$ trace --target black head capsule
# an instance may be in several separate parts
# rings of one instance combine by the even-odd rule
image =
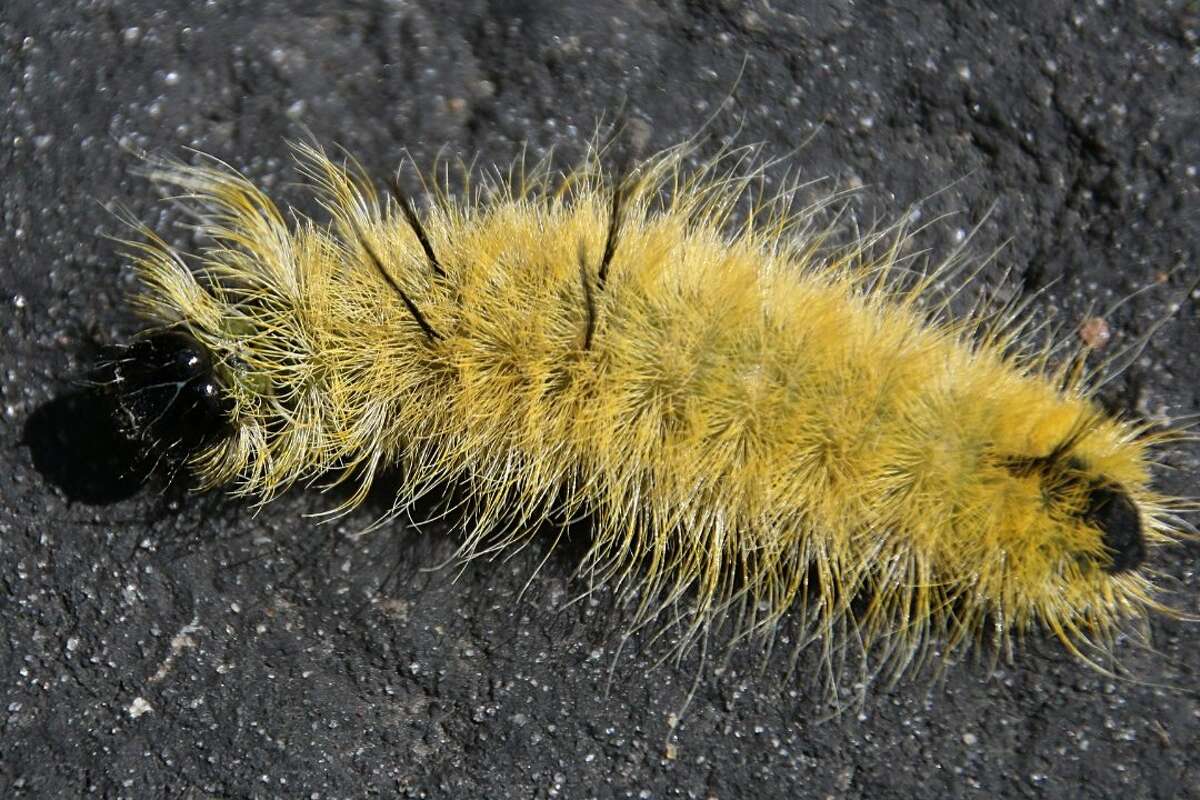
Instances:
[[[1110,484],[1098,484],[1090,492],[1084,518],[1101,531],[1103,543],[1108,550],[1113,562],[1105,568],[1111,575],[1136,569],[1146,558],[1146,546],[1142,532],[1140,515],[1134,503],[1122,489]]]
[[[190,334],[176,329],[141,337],[125,348],[110,364],[109,382],[115,392],[119,426],[128,437],[144,442],[149,449],[183,455],[219,440],[232,432],[233,405],[217,378],[209,352]]]

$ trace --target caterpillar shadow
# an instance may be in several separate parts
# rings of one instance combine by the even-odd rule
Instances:
[[[46,481],[60,489],[69,501],[98,506],[110,505],[131,497],[144,487],[151,471],[142,447],[119,432],[113,422],[117,410],[115,400],[105,391],[88,388],[69,393],[49,401],[36,409],[25,422],[21,443],[29,448],[33,465]]]

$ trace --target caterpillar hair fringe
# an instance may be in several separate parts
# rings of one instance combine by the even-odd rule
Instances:
[[[718,619],[734,619],[738,634],[769,633],[785,615],[800,622],[828,661],[852,644],[877,670],[899,674],[936,651],[942,659],[976,641],[1002,652],[1031,630],[1047,630],[1078,658],[1106,671],[1118,634],[1137,631],[1149,612],[1183,615],[1158,599],[1147,553],[1188,535],[1184,501],[1160,495],[1150,485],[1157,446],[1179,435],[1104,412],[1081,351],[1063,358],[1016,304],[952,316],[949,299],[972,277],[957,255],[932,268],[915,269],[904,225],[840,239],[823,203],[798,211],[791,192],[761,199],[762,166],[743,148],[690,167],[695,147],[682,145],[614,175],[604,171],[600,146],[565,176],[543,164],[454,190],[433,180],[429,208],[421,211],[397,184],[383,197],[356,164],[340,165],[315,146],[297,145],[298,159],[332,222],[323,226],[293,212],[294,224],[259,189],[227,167],[157,163],[151,177],[180,191],[208,244],[192,258],[147,230],[131,245],[140,287],[134,306],[149,325],[109,366],[123,429],[156,455],[185,461],[204,488],[226,486],[263,504],[290,485],[324,479],[355,486],[340,510],[356,507],[385,468],[400,476],[391,518],[428,492],[454,485],[466,500],[460,555],[467,559],[509,551],[546,521],[589,517],[592,535],[578,570],[590,586],[604,581],[635,608],[636,626],[659,618],[668,607],[688,607],[683,641],[693,640]]]

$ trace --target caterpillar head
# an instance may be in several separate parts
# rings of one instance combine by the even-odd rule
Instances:
[[[108,380],[115,394],[119,426],[128,438],[144,442],[147,451],[158,456],[182,457],[228,436],[231,431],[232,405],[218,378],[209,351],[191,335],[178,328],[143,335],[119,351],[119,355],[110,362]]]

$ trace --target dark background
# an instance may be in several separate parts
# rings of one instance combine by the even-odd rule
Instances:
[[[951,210],[922,240],[937,256],[993,209],[970,246],[983,257],[1004,243],[991,276],[1011,267],[1006,292],[1047,291],[1035,305],[1069,326],[1140,288],[1172,277],[1108,315],[1116,351],[1179,307],[1175,317],[1102,397],[1117,409],[1162,418],[1198,413],[1196,302],[1179,300],[1198,266],[1200,12],[1190,2],[874,3],[543,1],[40,3],[22,0],[0,9],[3,184],[0,262],[4,468],[0,484],[0,793],[6,797],[633,797],[1028,797],[1200,797],[1200,711],[1195,686],[1200,626],[1154,618],[1151,651],[1123,643],[1119,657],[1144,683],[1108,679],[1073,660],[1053,641],[1035,636],[1007,663],[953,665],[944,676],[910,675],[894,687],[867,686],[863,705],[831,719],[807,659],[793,676],[749,646],[699,672],[699,654],[655,666],[663,652],[636,638],[618,652],[620,623],[604,600],[575,604],[569,553],[550,559],[518,599],[547,542],[502,561],[431,572],[455,546],[433,526],[354,539],[371,509],[324,527],[301,515],[333,504],[315,492],[293,492],[255,514],[241,500],[148,490],[112,503],[75,485],[111,472],[101,422],[65,403],[96,342],[117,341],[137,327],[121,302],[132,281],[116,244],[118,202],[181,246],[195,244],[137,169],[139,151],[188,157],[189,146],[225,159],[287,198],[304,204],[285,141],[307,135],[345,146],[382,178],[408,150],[425,166],[440,150],[503,165],[527,145],[570,161],[599,121],[623,108],[660,148],[694,133],[727,100],[702,141],[710,150],[730,135],[790,160],[769,170],[865,187],[851,205],[859,220],[892,219],[918,201],[922,223]],[[1200,547],[1155,552],[1172,604],[1196,614]],[[1161,487],[1194,494],[1200,449],[1184,443],[1166,455]],[[72,449],[79,435],[93,437],[91,453]]]

